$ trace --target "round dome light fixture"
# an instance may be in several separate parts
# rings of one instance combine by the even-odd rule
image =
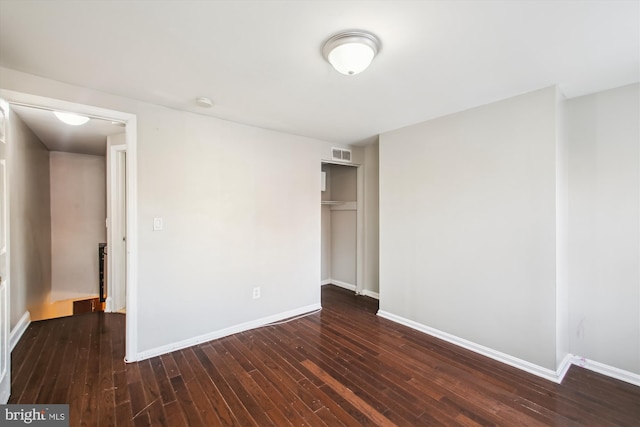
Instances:
[[[88,117],[79,115],[74,113],[55,111],[53,111],[54,115],[61,121],[69,125],[74,126],[79,126],[86,123],[91,119]]]
[[[379,51],[381,47],[380,40],[374,35],[370,33],[362,31],[349,31],[337,34],[328,39],[325,43],[322,50],[325,58],[339,73],[346,75],[355,75],[365,70]]]

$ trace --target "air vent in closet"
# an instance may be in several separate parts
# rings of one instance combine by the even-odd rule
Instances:
[[[332,160],[335,160],[345,162],[349,162],[349,164],[352,160],[351,154],[351,150],[332,147]]]

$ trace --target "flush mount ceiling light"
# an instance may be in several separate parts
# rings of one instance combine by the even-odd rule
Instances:
[[[381,45],[379,39],[372,34],[362,31],[350,31],[337,34],[328,39],[323,46],[323,54],[325,58],[338,72],[347,75],[355,75],[365,70],[369,65],[380,49]]]
[[[64,112],[54,111],[54,115],[61,121],[69,125],[76,126],[82,125],[88,122],[90,119],[89,117],[77,115],[78,114]]]

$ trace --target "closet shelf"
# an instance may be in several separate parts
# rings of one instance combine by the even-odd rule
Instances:
[[[328,206],[331,211],[353,211],[357,210],[357,201],[322,201],[321,204]]]

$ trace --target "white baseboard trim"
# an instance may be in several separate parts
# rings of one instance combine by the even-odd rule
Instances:
[[[332,284],[339,287],[356,292],[356,286],[345,282],[329,279],[325,280],[321,281],[321,286],[328,285]],[[379,293],[364,289],[360,294],[366,296],[374,298],[379,300]]]
[[[342,288],[350,290],[355,292],[356,290],[356,286],[353,284],[351,284],[344,282],[332,279],[331,279],[329,283]]]
[[[106,312],[110,313],[114,311],[113,308],[113,301],[111,297],[107,297],[105,303],[105,312]]]
[[[368,290],[367,291],[366,289],[362,291],[362,295],[366,296],[379,300],[379,293]]]
[[[570,367],[572,366],[573,362],[573,357],[575,357],[571,354],[569,353],[565,355],[565,356],[557,369],[558,383],[561,384]]]
[[[402,317],[385,311],[379,310],[377,314],[379,316],[419,331],[480,354],[497,361],[522,370],[532,374],[557,383],[561,383],[562,379],[568,368],[570,358],[565,358],[567,367],[562,366],[564,373],[539,366],[529,362],[467,340]]]
[[[320,303],[318,303],[266,317],[227,328],[177,342],[165,345],[138,353],[135,360],[126,360],[126,363],[140,361],[178,350],[221,338],[238,333],[257,328],[293,317],[313,312],[321,309]]]
[[[572,364],[598,373],[603,375],[629,383],[640,387],[640,375],[608,365],[581,357],[582,356],[572,355]]]
[[[11,329],[9,340],[10,347],[10,351],[12,351],[20,340],[26,330],[31,322],[30,316],[30,312],[26,311],[12,330]]]

